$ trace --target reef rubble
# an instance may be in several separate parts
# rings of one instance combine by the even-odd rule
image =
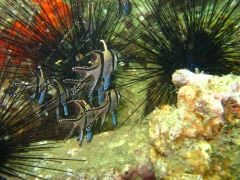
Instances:
[[[240,156],[240,148],[239,150],[240,141],[240,77],[231,74],[220,77],[201,73],[196,74],[184,69],[178,70],[172,75],[172,80],[178,90],[178,96],[176,106],[165,105],[155,109],[147,118],[149,119],[149,135],[152,146],[150,149],[150,159],[153,164],[155,174],[157,178],[175,179],[235,179],[239,178]]]

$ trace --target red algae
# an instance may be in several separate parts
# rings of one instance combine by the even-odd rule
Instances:
[[[31,22],[31,20],[28,22],[21,22],[17,20],[14,20],[10,18],[5,20],[5,21],[11,28],[7,31],[5,28],[1,29],[2,36],[4,36],[4,41],[2,38],[0,41],[1,46],[0,47],[1,56],[0,57],[0,67],[6,68],[4,67],[9,63],[9,59],[13,61],[15,65],[19,64],[23,61],[29,58],[22,55],[27,54],[28,50],[24,48],[24,44],[28,44],[30,46],[37,48],[36,42],[41,42],[46,38],[48,30],[50,32],[52,28],[56,29],[59,28],[59,24],[64,27],[70,26],[70,4],[65,3],[61,0],[54,0],[50,1],[42,0],[31,0],[37,6],[36,9],[39,9],[39,12],[34,13],[30,19],[36,19],[36,22]],[[20,44],[10,44],[6,39],[15,39],[16,42],[18,38],[21,39]],[[30,59],[37,58],[37,55],[31,54]],[[46,34],[43,38],[42,34]],[[36,65],[31,65],[34,66]]]
[[[41,15],[37,17],[37,21],[38,23],[39,29],[43,29],[41,27],[44,23],[48,24],[48,23],[52,25],[57,29],[59,22],[60,24],[65,23],[66,25],[70,25],[70,5],[63,2],[61,1],[63,0],[54,0],[50,1],[42,0],[34,0],[32,1],[38,3],[41,9],[40,14]]]

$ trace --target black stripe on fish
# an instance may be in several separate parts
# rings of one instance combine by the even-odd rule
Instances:
[[[117,57],[114,51],[110,49],[109,52],[111,53],[112,59],[112,70],[113,72],[116,68],[117,60],[119,59],[116,59]]]
[[[119,92],[114,89],[114,94],[116,97],[117,105],[118,105],[120,101],[121,95]]]
[[[101,63],[101,69],[99,77],[97,81],[101,80],[103,78],[104,64],[104,56],[103,52],[95,51],[100,55]]]

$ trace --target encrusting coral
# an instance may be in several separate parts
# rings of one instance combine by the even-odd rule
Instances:
[[[237,167],[240,165],[237,161],[240,153],[238,148],[240,143],[236,140],[240,138],[239,130],[240,126],[239,120],[240,116],[240,77],[231,74],[220,77],[201,73],[197,74],[191,72],[187,70],[177,70],[172,76],[173,83],[179,88],[178,92],[177,107],[165,105],[158,109],[148,116],[149,120],[149,132],[150,140],[153,146],[150,151],[150,158],[154,166],[157,177],[166,178],[186,177],[186,179],[192,179],[213,178],[217,179],[236,178],[240,173]]]

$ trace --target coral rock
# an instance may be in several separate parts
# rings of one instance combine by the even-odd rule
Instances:
[[[172,77],[173,83],[179,88],[178,92],[177,107],[166,105],[162,106],[160,109],[156,108],[148,117],[150,119],[149,124],[149,133],[150,141],[153,146],[150,151],[150,158],[154,166],[157,177],[169,179],[177,177],[187,177],[184,179],[200,179],[204,178],[217,179],[236,178],[240,173],[237,168],[240,164],[236,159],[239,157],[239,141],[240,137],[239,133],[240,127],[240,77],[229,74],[221,77],[204,74],[195,74],[187,70],[177,70]],[[226,147],[229,142],[232,142],[231,148]],[[232,149],[238,149],[234,155]]]

